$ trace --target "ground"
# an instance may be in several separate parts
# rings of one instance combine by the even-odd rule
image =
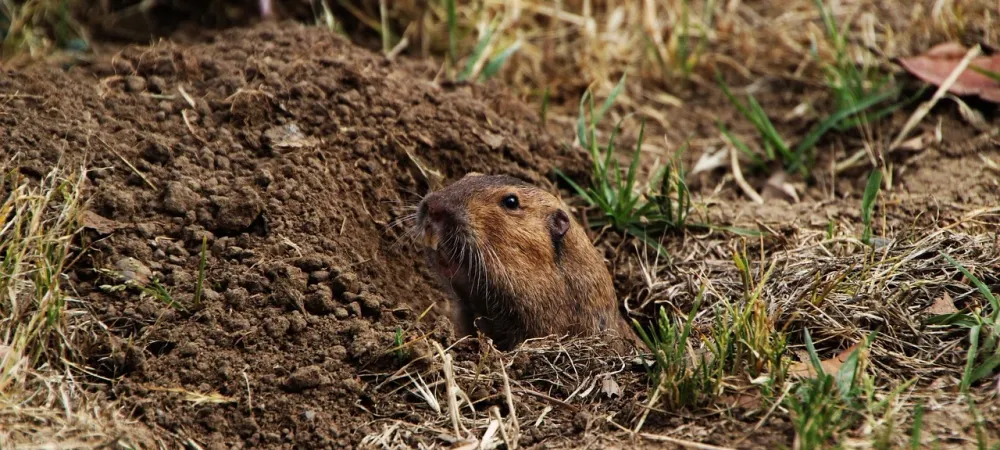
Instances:
[[[635,111],[649,117],[640,178],[690,140],[679,161],[689,169],[721,150],[724,162],[685,178],[692,194],[691,222],[713,224],[663,235],[664,258],[639,240],[606,228],[591,230],[613,273],[624,310],[646,327],[660,306],[682,320],[702,294],[703,300],[686,353],[704,352],[720,335],[716,320],[748,314],[768,328],[758,344],[767,347],[780,332],[790,347],[776,367],[758,356],[756,370],[737,361],[705,401],[673,406],[636,355],[615,355],[597,338],[547,338],[501,354],[482,339],[456,340],[447,316],[448,302],[408,234],[406,218],[423,194],[470,171],[513,174],[562,196],[582,219],[591,212],[556,170],[584,186],[593,161],[574,140],[575,103],[590,80],[580,78],[553,90],[551,111],[541,114],[537,95],[523,95],[509,78],[465,83],[442,75],[440,59],[406,55],[390,59],[323,27],[281,21],[100,50],[93,58],[64,68],[42,63],[9,68],[0,75],[0,135],[8,225],[48,186],[56,193],[27,218],[69,215],[59,206],[80,195],[65,237],[52,237],[68,249],[61,279],[43,289],[38,272],[5,272],[7,323],[27,317],[25,285],[66,296],[60,332],[38,342],[65,341],[73,351],[33,353],[13,340],[1,344],[6,392],[0,442],[150,448],[367,448],[461,447],[463,442],[538,448],[587,448],[649,446],[808,447],[802,411],[786,401],[801,384],[769,384],[779,373],[809,361],[802,330],[809,332],[821,359],[829,360],[878,331],[861,364],[868,402],[853,404],[858,417],[830,440],[845,446],[906,445],[915,432],[914,404],[923,404],[922,443],[958,448],[1000,443],[1000,386],[994,371],[959,395],[969,344],[966,329],[929,324],[931,314],[990,307],[987,296],[940,256],[947,253],[994,292],[1000,292],[1000,119],[995,105],[975,99],[942,99],[908,135],[922,138],[896,149],[870,148],[893,139],[917,107],[904,107],[865,129],[824,137],[814,172],[777,179],[781,164],[735,169],[714,122],[719,119],[750,142],[755,131],[707,78],[674,86],[666,104],[634,89],[612,117]],[[787,136],[806,134],[818,104],[818,86],[761,69],[751,91]],[[862,244],[862,198],[871,168],[866,150],[875,155],[886,176],[874,210],[875,245]],[[35,378],[67,381],[53,366],[72,374],[72,390],[25,394]],[[638,124],[632,121],[621,137],[622,148],[636,145]],[[4,234],[6,254],[29,240]],[[734,85],[750,85],[735,69],[722,75]],[[80,419],[45,413],[72,405]],[[919,82],[905,80],[905,95],[916,95]],[[836,167],[858,151],[861,163]],[[981,112],[971,121],[962,106]]]

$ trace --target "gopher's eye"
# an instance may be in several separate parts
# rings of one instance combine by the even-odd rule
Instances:
[[[513,194],[509,194],[502,199],[501,204],[505,209],[514,210],[519,208],[519,200],[517,196]]]

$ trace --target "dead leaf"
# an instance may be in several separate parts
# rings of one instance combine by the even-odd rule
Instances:
[[[945,315],[958,312],[958,310],[955,306],[953,300],[947,292],[944,292],[942,296],[937,298],[931,306],[926,311],[933,315]]]
[[[965,47],[957,43],[944,43],[933,47],[922,55],[908,58],[900,58],[899,63],[909,72],[918,78],[930,84],[940,86],[944,81],[958,65],[968,51]],[[963,95],[977,95],[985,100],[1000,104],[1000,82],[974,70],[970,67],[977,67],[988,71],[1000,73],[1000,53],[992,55],[973,58],[968,68],[958,77],[956,81],[948,90],[954,94]]]
[[[612,377],[608,376],[602,380],[601,388],[601,392],[610,398],[616,396],[621,397],[622,391],[619,385]]]
[[[819,362],[825,374],[836,374],[847,359],[858,347],[857,342],[832,358]],[[792,376],[803,377],[814,377],[818,375],[807,355],[803,360],[805,362],[798,362],[794,363],[789,367],[788,374]]]
[[[715,152],[705,151],[699,158],[690,172],[692,176],[701,172],[710,171],[725,166],[729,155],[725,148],[722,148]]]
[[[112,233],[121,227],[121,224],[113,220],[106,218],[88,210],[84,210],[79,217],[80,223],[84,228],[90,229],[95,231],[101,235],[107,235]]]

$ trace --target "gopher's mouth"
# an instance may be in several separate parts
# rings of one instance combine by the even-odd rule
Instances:
[[[452,279],[460,272],[461,266],[460,254],[454,246],[455,242],[452,238],[446,243],[451,245],[442,245],[441,230],[435,228],[435,224],[425,224],[423,228],[423,238],[426,249],[428,261],[434,270],[440,275],[446,279]]]
[[[445,250],[438,248],[440,249],[431,250],[432,254],[431,257],[435,269],[441,276],[447,279],[453,279],[459,272],[461,268],[461,264],[457,262]]]

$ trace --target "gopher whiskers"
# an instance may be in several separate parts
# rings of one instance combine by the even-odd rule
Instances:
[[[414,212],[400,217],[390,222],[383,231],[383,236],[398,228],[402,228],[403,231],[399,237],[397,237],[391,245],[394,247],[399,245],[401,241],[405,240],[410,243],[415,243],[419,242],[421,232],[424,228],[423,224],[417,223],[418,219],[418,214]]]

